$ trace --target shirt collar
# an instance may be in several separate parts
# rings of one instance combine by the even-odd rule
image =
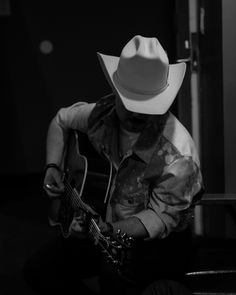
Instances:
[[[156,124],[152,122],[147,125],[143,130],[139,136],[133,148],[133,152],[146,163],[149,163],[151,159],[159,141],[158,130]]]
[[[133,147],[132,152],[133,153],[135,154],[146,163],[149,163],[158,143],[160,137],[158,125],[154,123],[156,122],[151,122],[146,125],[146,126],[142,131]],[[119,121],[114,107],[104,119],[104,123],[106,124],[108,128],[111,128],[110,132],[112,132],[111,134],[115,135],[114,129],[118,128]]]

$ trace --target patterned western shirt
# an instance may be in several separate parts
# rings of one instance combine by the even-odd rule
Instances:
[[[161,135],[158,134],[158,129],[155,123],[148,124],[141,133],[132,148],[120,158],[119,151],[119,122],[115,110],[114,96],[109,96],[101,99],[96,103],[79,102],[67,108],[60,109],[56,117],[58,124],[63,128],[71,128],[86,132],[91,142],[97,151],[108,159],[112,165],[116,167],[108,202],[106,219],[113,222],[135,216],[142,222],[149,234],[150,239],[157,238],[164,238],[173,231],[181,231],[188,225],[190,216],[195,203],[195,197],[202,187],[202,178],[197,150],[191,137],[188,132],[171,112],[169,115]],[[116,166],[117,158],[120,165]]]

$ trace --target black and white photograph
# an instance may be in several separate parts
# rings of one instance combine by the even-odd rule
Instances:
[[[94,2],[33,0],[0,0],[1,64],[1,107],[0,184],[1,188],[0,207],[0,295],[61,295],[236,295],[236,97],[236,0],[169,0],[152,2]]]

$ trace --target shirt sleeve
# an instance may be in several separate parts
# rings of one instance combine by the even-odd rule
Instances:
[[[199,168],[191,157],[184,156],[175,160],[169,165],[165,167],[163,173],[160,178],[156,179],[154,186],[151,192],[150,199],[145,210],[138,213],[134,216],[138,217],[148,231],[150,239],[157,237],[163,238],[170,234],[170,232],[178,230],[182,222],[182,219],[186,211],[194,202],[194,196],[199,192],[202,187],[202,176]]]
[[[95,105],[95,103],[79,102],[76,103],[68,107],[62,108],[58,111],[55,118],[57,123],[64,129],[69,129],[67,128],[75,129],[79,131],[84,132],[86,133],[88,128],[88,120],[89,116]]]

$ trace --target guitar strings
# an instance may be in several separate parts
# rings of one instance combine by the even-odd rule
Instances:
[[[75,202],[78,206],[82,207],[82,209],[86,211],[86,206],[79,196],[77,191],[72,187],[69,180],[70,180],[69,176],[68,179],[65,179],[65,187],[67,191],[71,197]],[[90,221],[89,230],[90,228],[89,234],[96,238],[97,237],[98,237],[97,242],[101,245],[102,245],[99,240],[100,239],[104,241],[107,245],[109,243],[102,233],[100,231],[98,227],[96,226],[91,222]],[[95,220],[94,223],[96,224]],[[104,249],[106,248],[104,247],[103,247]]]
[[[81,199],[78,194],[73,188],[70,184],[69,180],[71,179],[67,178],[69,179],[64,178],[65,188],[67,192],[69,197],[71,197],[72,201],[74,201],[77,206],[82,207],[83,210],[86,211],[86,206]],[[107,240],[94,225],[90,222],[90,231],[92,235],[96,237],[97,236],[104,240],[107,244]]]
[[[119,260],[115,259],[114,258],[112,254],[108,251],[108,248],[112,245],[113,248],[115,246],[111,244],[112,243],[106,239],[97,227],[96,223],[93,218],[90,222],[89,226],[89,230],[88,234],[94,238],[95,240],[95,245],[100,244],[98,245],[102,248],[102,252],[105,254],[106,253],[108,259],[112,259],[113,263],[119,264]],[[64,179],[65,189],[67,193],[66,195],[75,202],[75,204],[81,207],[86,211],[86,206],[82,200],[81,199],[78,193],[70,184],[69,180],[70,178],[66,179]],[[102,244],[101,240],[105,241],[106,246],[103,245],[105,244]]]

